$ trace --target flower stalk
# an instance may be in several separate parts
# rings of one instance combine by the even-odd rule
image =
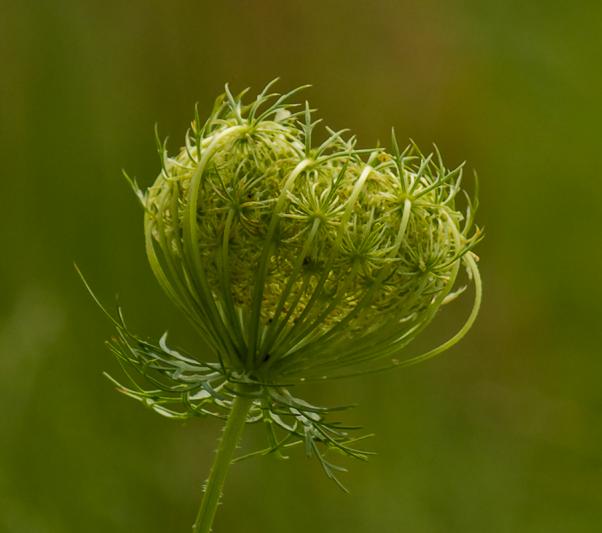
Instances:
[[[253,401],[253,397],[238,395],[234,401],[220,440],[205,488],[201,503],[193,527],[193,533],[210,533],[218,505],[219,505],[227,473],[234,456],[235,451],[243,432],[249,410]]]

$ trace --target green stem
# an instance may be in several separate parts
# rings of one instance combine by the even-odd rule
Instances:
[[[247,414],[253,402],[253,398],[238,395],[233,402],[232,408],[224,429],[207,482],[202,500],[193,528],[193,533],[210,533],[217,508],[221,497],[223,485],[236,448],[242,434],[246,420]]]

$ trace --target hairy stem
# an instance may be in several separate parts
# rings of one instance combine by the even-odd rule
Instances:
[[[243,396],[237,396],[234,401],[231,412],[225,426],[215,457],[193,528],[193,533],[210,533],[225,480],[234,453],[243,431],[247,414],[254,399]]]

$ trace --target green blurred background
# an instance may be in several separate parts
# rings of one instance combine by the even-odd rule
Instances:
[[[465,160],[481,175],[481,222],[488,236],[479,248],[487,296],[477,326],[458,347],[426,365],[303,391],[306,398],[361,405],[342,418],[377,434],[367,445],[379,453],[367,464],[353,464],[344,481],[353,494],[344,496],[299,449],[287,463],[264,457],[233,466],[215,528],[216,533],[328,532],[495,533],[589,533],[602,529],[601,373],[602,169],[600,154],[602,107],[602,6],[600,2],[310,1],[202,2],[45,0],[16,2],[0,3],[0,149],[2,153],[0,207],[0,532],[188,532],[219,431],[217,422],[197,420],[184,424],[163,419],[116,393],[100,372],[119,370],[102,343],[112,331],[84,290],[71,265],[76,260],[104,301],[113,302],[117,292],[135,331],[154,337],[169,327],[173,341],[194,351],[196,339],[153,280],[144,256],[140,208],[119,173],[123,166],[144,185],[151,183],[159,168],[152,134],[155,121],[178,148],[197,100],[205,113],[227,80],[238,90],[249,85],[256,89],[279,74],[282,90],[312,82],[308,97],[332,127],[351,127],[365,146],[388,140],[390,127],[426,146],[435,140],[451,165]],[[426,335],[434,340],[460,318],[460,306]],[[248,450],[264,445],[262,433],[250,430],[243,445]]]

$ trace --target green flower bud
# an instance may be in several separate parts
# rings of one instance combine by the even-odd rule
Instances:
[[[414,144],[400,154],[394,139],[392,154],[380,149],[365,151],[355,149],[355,138],[343,139],[343,132],[331,132],[317,147],[312,144],[313,123],[308,105],[299,113],[292,113],[286,96],[278,98],[263,91],[250,106],[228,93],[219,99],[204,126],[195,119],[180,152],[171,158],[162,150],[163,170],[144,198],[147,251],[155,275],[171,299],[184,311],[227,368],[260,383],[278,383],[339,376],[374,368],[374,363],[385,359],[394,364],[399,353],[432,319],[453,294],[462,264],[477,275],[473,254],[469,251],[480,235],[471,231],[472,213],[464,214],[456,206],[463,169],[447,170],[438,154],[424,157]]]
[[[347,431],[325,419],[329,409],[313,406],[291,394],[290,387],[300,382],[346,376],[424,361],[452,346],[466,334],[477,316],[481,298],[481,284],[473,247],[482,234],[472,226],[477,203],[461,190],[462,167],[447,169],[438,151],[426,156],[413,144],[401,152],[393,135],[391,149],[357,149],[355,138],[326,128],[324,139],[315,143],[312,110],[288,102],[299,89],[284,95],[269,94],[271,83],[248,105],[227,90],[203,124],[197,114],[178,154],[169,157],[164,143],[158,143],[163,167],[154,184],[144,192],[131,182],[144,208],[146,251],[154,274],[169,297],[188,318],[217,358],[214,363],[168,348],[165,334],[156,345],[129,332],[121,312],[113,320],[118,334],[109,344],[115,355],[153,385],[144,390],[130,373],[131,387],[116,383],[120,391],[169,418],[211,415],[223,418],[232,415],[226,433],[236,440],[243,422],[264,421],[270,445],[260,453],[278,452],[284,447],[304,442],[308,454],[317,457],[327,475],[334,480],[340,468],[326,461],[317,443],[364,460],[367,454],[352,447]],[[455,335],[425,353],[403,357],[403,349],[432,322],[438,311],[465,290],[461,278],[474,285],[474,302],[467,320]],[[210,480],[212,510],[219,487]]]

